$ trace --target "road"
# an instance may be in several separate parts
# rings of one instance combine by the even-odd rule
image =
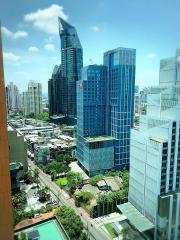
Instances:
[[[67,205],[73,208],[78,215],[80,216],[86,230],[88,234],[90,240],[111,240],[111,239],[108,235],[102,228],[98,228],[97,224],[94,224],[93,220],[88,218],[85,214],[82,214],[82,213],[79,208],[78,208],[71,202],[68,194],[62,190],[52,181],[50,176],[46,174],[39,168],[30,160],[28,160],[28,164],[29,166],[32,170],[36,168],[39,170],[39,178],[41,183],[49,188],[50,192],[53,194],[54,198],[58,201],[60,205]]]

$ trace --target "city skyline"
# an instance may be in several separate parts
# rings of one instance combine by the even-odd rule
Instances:
[[[106,1],[93,1],[86,3],[80,1],[75,6],[69,2],[61,1],[60,3],[57,1],[52,2],[47,0],[42,3],[32,1],[31,4],[26,4],[21,1],[17,3],[17,10],[10,17],[11,9],[14,8],[7,0],[0,11],[3,28],[3,39],[6,85],[12,80],[22,92],[24,90],[27,83],[31,79],[42,83],[43,87],[43,93],[47,92],[47,86],[48,80],[51,76],[52,70],[55,64],[59,64],[61,58],[59,49],[60,43],[58,33],[58,16],[70,21],[72,25],[76,27],[84,50],[84,66],[94,63],[103,64],[102,54],[109,49],[112,49],[118,46],[132,47],[137,49],[137,63],[136,82],[141,88],[145,86],[158,85],[159,60],[166,57],[167,55],[172,56],[174,48],[178,48],[178,34],[177,30],[179,26],[176,10],[180,4],[176,1],[172,4],[168,0],[161,10],[163,1],[153,2],[147,6],[144,2],[139,0],[135,3],[125,3],[117,1],[110,3]],[[49,22],[48,27],[43,27]],[[38,66],[38,71],[33,70]],[[88,11],[89,8],[96,11]],[[177,36],[173,39],[171,36]],[[81,11],[81,15],[77,14]]]

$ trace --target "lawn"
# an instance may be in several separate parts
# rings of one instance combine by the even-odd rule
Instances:
[[[66,186],[68,182],[66,177],[62,178],[60,178],[55,181],[58,186]]]
[[[111,224],[107,223],[108,224],[104,224],[105,227],[109,233],[112,238],[116,238],[117,237],[115,233],[113,231]]]

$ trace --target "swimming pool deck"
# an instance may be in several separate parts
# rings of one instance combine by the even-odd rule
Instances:
[[[38,230],[38,231],[40,234],[40,239],[45,240],[56,240],[54,239],[63,240],[70,240],[70,239],[65,230],[63,226],[60,221],[56,218],[54,213],[55,211],[54,209],[52,212],[43,214],[42,215],[41,217],[29,219],[24,220],[17,224],[14,229],[14,234],[17,234],[21,232],[25,232],[27,234],[34,230]],[[50,231],[52,234],[48,235]]]
[[[42,221],[50,219],[54,217],[54,209],[52,212],[41,214],[43,215],[37,218],[27,219],[20,222],[15,226],[14,231],[18,231],[22,229],[37,223],[43,222]]]

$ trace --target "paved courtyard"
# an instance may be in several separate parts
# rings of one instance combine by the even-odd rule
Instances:
[[[25,210],[26,212],[31,210],[32,209],[38,210],[39,209],[42,207],[46,206],[47,202],[43,203],[41,203],[38,199],[37,193],[38,189],[39,188],[35,188],[35,185],[31,184],[28,185],[24,184],[23,186],[22,184],[21,190],[24,190],[27,194],[27,206]]]

